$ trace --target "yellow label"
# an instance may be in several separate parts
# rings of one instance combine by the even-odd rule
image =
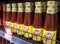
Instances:
[[[18,3],[18,12],[24,12],[23,3]]]
[[[19,24],[17,25],[18,27],[17,34],[21,35],[25,34],[23,32],[24,24]]]
[[[25,12],[32,12],[32,6],[31,2],[26,2],[25,5]]]
[[[42,40],[41,36],[43,36],[43,28],[34,28],[33,26],[33,40],[37,41],[41,41]]]
[[[41,6],[42,2],[35,2],[35,6]]]
[[[56,41],[52,41],[57,39],[56,38],[57,31],[51,31],[43,30],[43,35],[44,39],[43,37],[43,43],[46,44],[56,44]],[[49,39],[46,39],[47,38]],[[50,40],[51,39],[53,40]]]
[[[26,5],[25,12],[32,12],[32,10],[31,6],[27,6]]]
[[[33,35],[29,33],[32,33],[32,28],[33,30],[32,26],[25,26],[24,24],[24,30],[23,28],[24,34],[24,36],[27,38],[31,38],[32,36]]]
[[[10,26],[10,22],[8,21],[6,21],[6,26],[10,27],[8,26]]]
[[[58,12],[58,6],[48,6],[47,9],[47,13],[49,13],[53,14],[57,12]]]
[[[42,2],[42,6],[46,6],[48,4],[46,2]]]
[[[17,23],[14,23],[14,25],[13,29],[14,27],[13,32],[16,33],[17,31],[16,26],[17,28]]]
[[[11,5],[9,4],[7,4],[7,12],[11,12]]]
[[[40,2],[35,2],[35,13],[42,13],[42,3]]]
[[[49,1],[48,0],[47,5],[51,6],[55,6],[53,5],[57,6],[58,4],[58,2],[56,1]]]
[[[16,23],[12,23],[11,21],[10,26],[11,28],[13,33],[14,33],[18,32],[16,30]]]
[[[20,24],[17,24],[16,29],[20,29]]]
[[[20,24],[17,24],[16,30],[17,28],[17,33],[19,36],[20,30]]]
[[[17,5],[18,4],[14,3],[12,5],[12,12],[17,12]]]
[[[47,6],[46,8],[47,4],[46,2],[42,2],[42,12],[46,12]]]
[[[31,6],[31,2],[25,2],[25,6]]]
[[[12,27],[14,27],[14,23],[10,22],[10,27],[14,28]]]
[[[57,12],[58,12],[58,2],[54,1],[48,1],[47,4],[47,13],[49,13],[53,14]]]

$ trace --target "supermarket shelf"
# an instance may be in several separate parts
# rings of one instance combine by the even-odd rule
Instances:
[[[12,39],[11,43],[12,42],[15,44],[33,44],[31,43],[26,41],[19,38],[15,36],[13,36]],[[0,30],[0,36],[4,38],[4,32]],[[5,39],[6,39],[6,38],[5,37]]]

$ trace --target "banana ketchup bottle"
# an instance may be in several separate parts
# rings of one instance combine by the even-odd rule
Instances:
[[[33,19],[33,3],[29,1],[25,2],[25,12],[24,23],[24,27],[23,32],[24,30],[24,37],[27,38],[31,38],[32,36],[31,32],[32,34],[32,29]]]
[[[36,1],[35,4],[35,10],[33,23],[33,38],[32,39],[37,42],[39,42],[43,39],[41,38],[43,31],[43,19],[42,15],[43,17],[42,12],[42,2],[40,1]]]
[[[5,28],[6,24],[6,4],[4,2],[2,6],[3,6],[3,25]]]
[[[47,9],[45,21],[44,28],[46,29],[43,31],[43,35],[44,39],[43,37],[43,43],[46,44],[56,44],[56,41],[53,40],[56,40],[57,36],[57,19],[58,7],[58,2],[56,1],[47,1]],[[47,39],[46,40],[46,38],[47,38]]]
[[[10,27],[11,17],[11,4],[9,3],[7,4],[6,5],[6,27],[9,28]]]
[[[12,4],[12,11],[11,22],[11,27],[13,34],[16,34],[17,32],[16,28],[17,24],[16,21],[17,23],[17,4],[18,3],[14,2]]]
[[[18,4],[18,8],[17,19],[17,30],[18,28],[17,33],[19,35],[23,35],[23,31],[24,25],[24,4],[25,3],[21,2],[19,3]]]

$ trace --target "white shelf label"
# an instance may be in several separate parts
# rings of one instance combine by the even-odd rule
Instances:
[[[5,28],[5,33],[11,35],[12,35],[12,30],[8,28]]]
[[[5,38],[10,41],[12,41],[12,34],[13,36],[11,29],[7,28],[5,28]]]
[[[6,34],[5,32],[5,38],[10,41],[12,41],[12,35]]]

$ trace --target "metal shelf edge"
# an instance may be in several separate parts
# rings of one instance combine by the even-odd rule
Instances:
[[[28,42],[17,37],[13,36],[12,39],[11,43],[12,42],[15,44],[33,44],[29,42]],[[4,32],[0,30],[0,36],[4,38]],[[5,39],[6,39],[6,38],[5,37]]]

